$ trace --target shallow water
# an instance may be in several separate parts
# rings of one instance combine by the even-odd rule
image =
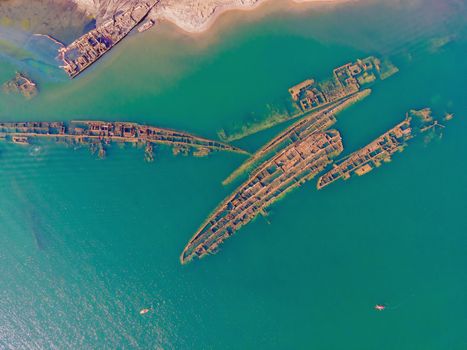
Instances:
[[[283,103],[289,86],[309,76],[325,78],[335,66],[368,54],[387,55],[401,68],[398,74],[375,85],[371,96],[341,114],[336,127],[342,132],[347,153],[361,147],[401,120],[408,108],[432,107],[435,115],[451,112],[455,115],[440,138],[426,145],[421,138],[373,173],[335,184],[317,193],[313,181],[290,194],[271,208],[267,221],[260,217],[224,244],[221,253],[182,267],[177,257],[199,224],[234,187],[222,188],[221,181],[243,162],[245,156],[218,152],[206,158],[173,157],[169,149],[159,146],[154,164],[143,162],[143,149],[111,147],[106,160],[97,160],[85,150],[44,143],[36,149],[0,143],[0,348],[76,348],[251,349],[465,349],[467,344],[465,311],[467,280],[465,248],[467,182],[465,77],[467,73],[465,23],[458,4],[446,2],[450,7],[440,9],[434,1],[389,6],[371,2],[282,14],[273,12],[255,21],[238,19],[238,27],[232,28],[228,17],[222,19],[214,36],[188,37],[166,26],[129,38],[78,79],[69,82],[60,70],[46,71],[10,57],[0,68],[0,77],[10,77],[20,64],[39,82],[41,91],[35,99],[26,102],[17,96],[0,94],[0,120],[67,120],[83,118],[130,120],[186,130],[203,136],[216,137],[216,131],[265,112],[265,105]],[[236,143],[253,151],[285,126],[279,126]],[[372,310],[375,303],[387,303],[388,309],[380,314]],[[433,38],[453,37],[449,43],[438,48]],[[156,310],[141,318],[139,309],[153,305]]]
[[[71,42],[76,36],[81,34],[86,23],[92,21],[85,13],[78,11],[74,3],[67,0],[0,0],[0,26],[4,28],[8,28],[36,33],[48,34],[54,36],[60,40],[67,42]]]

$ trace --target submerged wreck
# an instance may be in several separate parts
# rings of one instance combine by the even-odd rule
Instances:
[[[95,29],[85,34],[67,46],[59,49],[59,55],[64,63],[63,68],[70,78],[74,78],[95,62],[125,37],[129,34],[131,30],[144,20],[153,7],[157,4],[158,0],[153,0],[149,1],[140,1],[129,10],[116,15],[111,19]]]
[[[36,83],[32,79],[28,78],[25,74],[18,72],[17,71],[15,77],[8,81],[3,84],[3,90],[7,93],[17,93],[22,94],[25,98],[29,99],[35,96],[38,92],[38,88]]]
[[[359,150],[334,163],[333,168],[319,178],[317,184],[317,189],[321,189],[340,179],[348,180],[354,174],[361,176],[367,174],[375,168],[381,166],[382,163],[391,161],[391,156],[397,152],[402,152],[406,146],[406,142],[416,136],[420,133],[424,133],[431,130],[436,132],[436,128],[445,128],[440,123],[431,116],[431,109],[427,108],[420,110],[412,110],[407,114],[405,119],[370,143]]]
[[[381,163],[390,161],[391,155],[398,151],[402,151],[405,146],[405,142],[413,137],[409,118],[405,120],[386,132],[375,140],[361,149],[345,158],[345,160],[337,161],[332,170],[329,171],[318,179],[317,188],[321,189],[337,180],[342,178],[346,181],[353,173],[361,176],[371,171],[375,167],[379,167]]]
[[[332,159],[343,151],[342,141],[339,132],[335,130],[330,130],[326,132],[317,132],[307,135],[302,138],[298,135],[296,141],[277,154],[271,159],[258,167],[252,176],[219,206],[195,234],[183,251],[180,258],[182,265],[196,258],[201,258],[207,254],[216,252],[220,244],[235,233],[239,229],[254,219],[258,214],[263,213],[265,209],[288,192],[314,177],[328,165]]]
[[[105,146],[113,142],[146,145],[145,151],[147,160],[152,160],[153,144],[163,144],[171,146],[178,150],[183,149],[187,151],[194,149],[197,156],[203,156],[214,150],[227,151],[241,153],[248,153],[240,149],[221,142],[192,135],[184,132],[127,122],[83,121],[72,121],[68,123],[60,122],[14,122],[8,123],[0,122],[0,138],[22,144],[28,144],[32,139],[37,138],[68,142],[75,145],[88,145],[94,152],[98,150],[100,158],[105,155]]]
[[[259,150],[227,178],[223,182],[224,185],[229,184],[240,175],[273,151],[283,145],[282,141],[289,139],[291,135],[295,132],[295,129],[307,124],[312,123],[314,119],[319,119],[324,114],[336,113],[364,98],[371,93],[370,89],[364,87],[378,79],[383,80],[396,73],[399,70],[388,61],[383,61],[373,56],[369,57],[345,64],[334,69],[332,78],[319,82],[314,79],[310,78],[292,87],[288,90],[292,100],[300,112],[287,119],[293,119],[301,117],[297,122],[274,138]]]
[[[244,172],[263,159],[274,154],[277,150],[286,146],[295,140],[297,136],[303,137],[319,130],[324,130],[330,127],[337,122],[335,114],[371,94],[371,90],[365,89],[330,105],[314,113],[310,113],[290,126],[262,147],[249,158],[236,170],[227,178],[223,181],[223,185],[227,185],[233,181]]]
[[[329,104],[340,100],[358,92],[365,85],[374,82],[378,77],[383,80],[396,72],[396,67],[391,74],[383,73],[388,71],[388,66],[394,67],[388,62],[381,63],[381,60],[373,56],[369,57],[345,64],[334,69],[331,79],[318,82],[314,79],[310,78],[290,88],[289,91],[292,99],[303,112],[309,112]]]
[[[309,78],[298,84],[288,89],[291,98],[286,102],[287,108],[271,109],[271,115],[260,121],[248,122],[239,126],[234,127],[236,130],[229,132],[222,128],[218,133],[220,138],[225,141],[234,141],[274,126],[287,121],[303,117],[312,113],[317,113],[321,110],[361,92],[371,84],[379,79],[384,80],[398,72],[398,68],[392,64],[389,60],[382,59],[372,56],[342,65],[334,69],[329,78],[319,81],[313,78]]]
[[[242,227],[251,221],[259,214],[264,214],[266,208],[290,191],[324,171],[343,150],[342,138],[337,130],[326,130],[337,121],[333,115],[336,108],[343,108],[341,104],[336,104],[332,108],[303,119],[293,125],[262,149],[267,154],[274,153],[270,159],[262,162],[252,173],[249,179],[220,204],[203,224],[191,239],[181,254],[180,260],[183,265],[196,258],[200,258],[217,252],[220,245]],[[431,110],[424,109],[419,111],[411,110],[404,120],[361,149],[335,162],[332,169],[328,171],[318,179],[317,188],[321,189],[341,178],[346,179],[353,174],[364,175],[383,162],[390,161],[391,155],[404,149],[406,142],[418,134],[445,127],[431,117]],[[277,150],[276,144],[284,145],[281,150]]]

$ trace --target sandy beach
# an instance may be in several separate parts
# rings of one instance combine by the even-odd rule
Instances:
[[[267,7],[271,0],[160,0],[148,17],[157,21],[167,21],[171,22],[184,31],[188,33],[201,33],[207,31],[220,16],[227,12],[238,11],[251,11],[261,7]],[[132,3],[121,0],[99,0],[95,2],[88,0],[72,0],[83,10],[96,18],[97,24],[109,18],[119,9],[124,9]],[[307,4],[337,4],[348,0],[289,0],[284,3],[286,8],[295,8],[301,6],[307,6]]]
[[[183,11],[180,7],[166,8],[163,10],[155,9],[150,17],[156,20],[166,20],[171,22],[184,31],[188,33],[195,34],[203,33],[209,30],[217,21],[222,15],[234,12],[248,12],[253,11],[259,8],[266,8],[270,6],[272,2],[271,0],[255,0],[250,4],[230,3],[222,4],[211,7],[208,16],[202,11],[196,11],[196,8],[190,7],[190,11]],[[284,10],[292,10],[312,4],[324,4],[328,5],[343,2],[346,0],[292,0],[273,5],[275,8],[280,7]]]
[[[176,35],[180,41],[184,37],[194,43],[200,47],[208,46],[222,39],[224,34],[228,33],[232,27],[240,27],[251,24],[271,16],[280,16],[283,14],[304,15],[314,10],[325,11],[344,3],[350,2],[350,0],[335,0],[329,1],[307,0],[300,2],[293,0],[264,0],[249,8],[233,8],[220,10],[209,18],[203,25],[195,28],[189,28],[181,22],[170,19],[160,19],[160,25],[154,28],[155,31],[162,31],[167,35]]]

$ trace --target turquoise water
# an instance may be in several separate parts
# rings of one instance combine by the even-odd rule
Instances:
[[[455,115],[440,138],[427,144],[417,139],[390,163],[368,175],[335,184],[318,193],[312,181],[273,206],[266,221],[261,217],[224,244],[219,254],[181,267],[179,253],[202,221],[235,186],[225,188],[219,183],[246,159],[241,155],[218,152],[206,158],[173,157],[169,149],[158,147],[155,163],[144,163],[142,149],[112,147],[105,161],[96,160],[86,149],[73,150],[60,145],[40,144],[37,148],[0,144],[0,348],[14,349],[362,349],[466,349],[467,229],[467,164],[465,134],[467,130],[465,84],[467,74],[465,17],[463,3],[426,1],[400,5],[369,3],[346,5],[333,9],[313,9],[284,14],[275,11],[257,20],[223,18],[214,33],[191,39],[167,26],[129,38],[80,78],[70,82],[59,70],[42,68],[11,55],[0,68],[1,79],[10,77],[18,65],[28,67],[42,89],[37,98],[27,102],[16,96],[0,95],[0,120],[67,120],[82,118],[134,120],[183,130],[214,138],[218,130],[263,114],[268,104],[282,104],[289,86],[309,76],[325,78],[334,66],[368,54],[388,55],[400,68],[399,74],[375,85],[371,96],[340,115],[336,127],[342,132],[347,153],[362,146],[402,119],[409,108],[432,107],[435,115],[451,112]],[[280,126],[235,143],[253,151],[285,126]],[[448,37],[452,40],[438,49],[432,39]],[[34,61],[47,60],[37,49],[30,49]],[[372,308],[377,303],[387,303],[387,310],[378,314]],[[156,311],[141,317],[138,310],[153,305]],[[234,30],[229,21],[239,23]]]

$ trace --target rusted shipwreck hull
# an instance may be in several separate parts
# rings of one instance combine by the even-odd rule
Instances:
[[[253,173],[251,177],[220,205],[194,235],[183,251],[180,258],[182,265],[196,258],[201,258],[210,253],[215,253],[222,242],[234,234],[238,230],[252,220],[269,206],[288,192],[312,178],[326,167],[334,157],[342,152],[343,148],[341,137],[337,130],[330,130],[326,132],[314,133],[296,141],[281,151],[271,159],[265,162]]]
[[[240,149],[218,141],[200,137],[187,133],[179,131],[134,123],[126,122],[86,121],[73,121],[69,123],[59,122],[22,122],[0,123],[0,132],[5,136],[13,137],[18,136],[29,138],[44,138],[69,140],[79,143],[90,143],[94,142],[107,144],[113,142],[136,143],[147,144],[145,143],[166,144],[172,146],[178,146],[194,148],[200,150],[217,150],[241,153],[248,153]]]

